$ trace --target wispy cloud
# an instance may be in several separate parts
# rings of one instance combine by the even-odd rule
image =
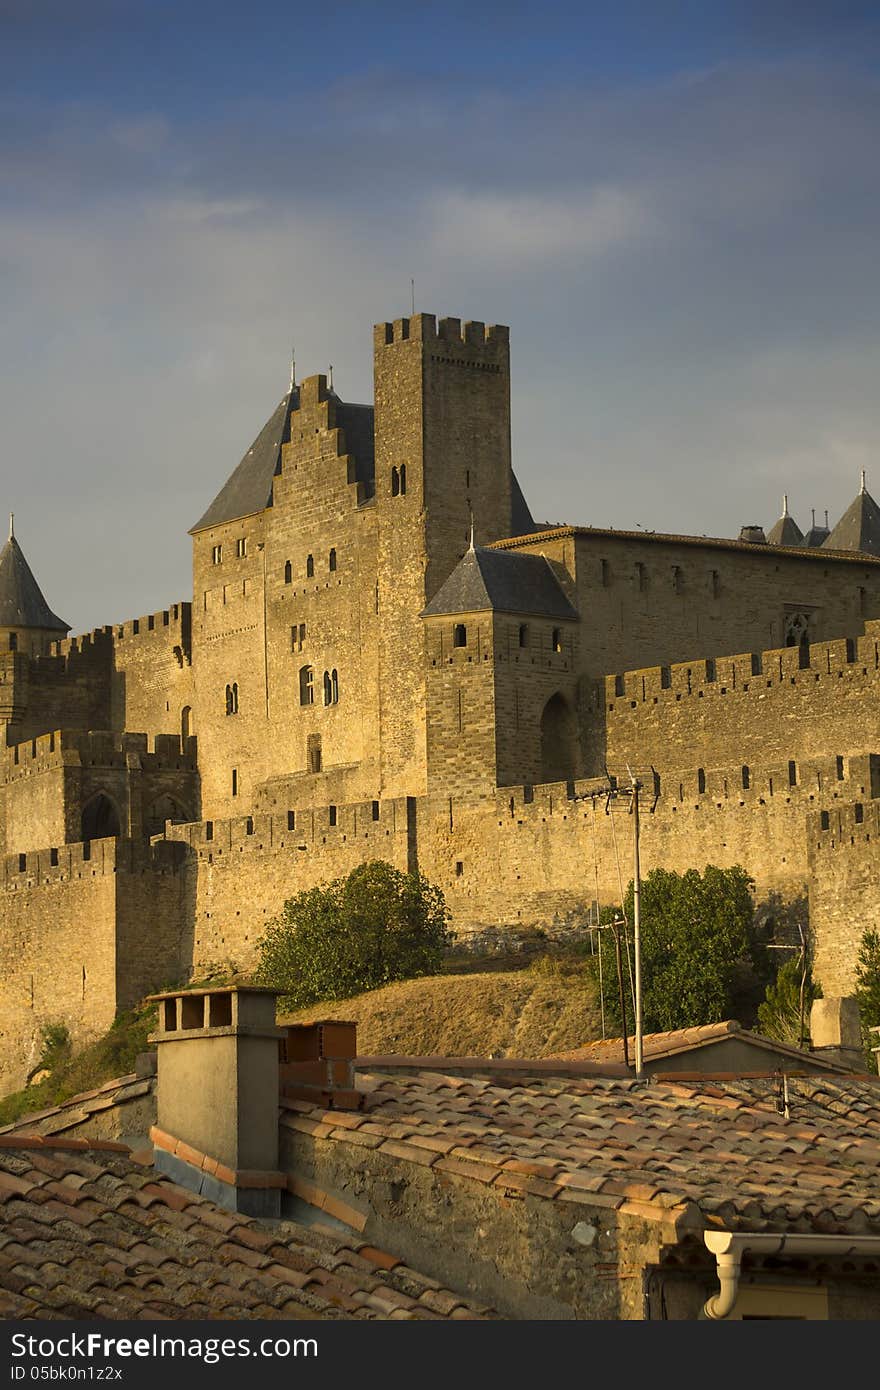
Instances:
[[[406,311],[412,274],[422,308],[512,325],[515,465],[540,516],[732,535],[745,520],[771,521],[784,488],[798,509],[846,506],[864,462],[880,454],[880,300],[875,265],[880,222],[880,88],[871,72],[810,58],[799,62],[720,63],[650,81],[589,88],[550,82],[525,90],[371,69],[328,83],[320,104],[292,92],[246,95],[209,115],[157,105],[122,112],[109,103],[6,98],[0,117],[0,258],[3,479],[48,594],[67,595],[69,620],[80,626],[142,612],[185,593],[189,583],[186,529],[237,461],[283,389],[291,341],[303,372],[333,367],[343,395],[370,397],[370,324]]]

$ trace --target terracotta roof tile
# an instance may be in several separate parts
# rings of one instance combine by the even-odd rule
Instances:
[[[263,1222],[217,1210],[209,1201],[175,1186],[163,1176],[132,1162],[124,1146],[83,1142],[49,1149],[38,1137],[17,1134],[17,1147],[0,1146],[0,1316],[70,1318],[293,1317],[412,1317],[425,1290],[442,1293],[452,1307],[465,1306],[469,1317],[491,1316],[491,1311],[465,1300],[402,1265],[393,1255],[362,1243],[287,1221]],[[356,1139],[357,1130],[337,1130]]]
[[[334,1128],[331,1141],[359,1145],[366,1139],[402,1163],[431,1161],[437,1177],[475,1181],[499,1193],[508,1191],[660,1220],[700,1211],[705,1221],[722,1212],[729,1227],[783,1226],[794,1220],[828,1231],[880,1230],[880,1193],[876,1178],[880,1155],[880,1082],[856,1075],[791,1076],[788,1083],[790,1119],[779,1114],[776,1084],[772,1078],[644,1082],[602,1076],[572,1079],[503,1077],[477,1085],[472,1079],[425,1072],[410,1075],[369,1073],[358,1076],[370,1094],[370,1115],[358,1129]]]

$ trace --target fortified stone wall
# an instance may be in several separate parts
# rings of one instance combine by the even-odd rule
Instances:
[[[113,627],[113,668],[111,680],[111,707],[109,727],[117,731],[147,729],[153,732],[188,737],[195,732],[191,711],[194,703],[191,639],[192,604],[183,602]]]
[[[660,663],[696,661],[731,651],[757,651],[785,646],[787,620],[796,613],[806,617],[809,640],[823,642],[840,635],[860,632],[866,620],[880,618],[880,562],[870,557],[705,539],[566,528],[509,544],[517,549],[541,553],[563,565],[572,578],[573,598],[582,616],[581,673],[592,678]]]
[[[278,913],[288,897],[342,875],[369,859],[383,859],[405,872],[415,861],[415,806],[410,798],[289,811],[282,815],[261,815],[169,828],[170,838],[188,847],[184,870],[188,880],[186,900],[193,910],[191,946],[193,965],[197,974],[209,966],[231,962],[245,971],[254,965],[256,946],[269,920]]]
[[[631,822],[622,802],[608,814],[600,782],[580,781],[503,790],[487,798],[406,798],[313,808],[168,827],[168,837],[147,848],[128,841],[101,841],[9,856],[3,863],[0,956],[3,977],[0,1085],[17,1086],[36,1062],[42,1025],[64,1019],[78,1043],[106,1029],[114,1014],[156,986],[221,963],[249,970],[266,923],[292,894],[342,875],[369,858],[385,859],[403,870],[416,865],[445,891],[458,932],[497,926],[539,926],[588,921],[596,906],[618,902],[632,872]],[[843,930],[836,905],[839,886],[858,874],[858,837],[878,833],[880,756],[852,756],[840,780],[836,758],[801,762],[794,785],[787,785],[788,763],[761,768],[746,789],[739,766],[712,770],[701,787],[696,770],[660,778],[659,796],[652,808],[653,786],[644,791],[641,846],[643,871],[742,863],[758,881],[758,900],[769,907],[804,896],[808,874],[805,820],[808,810],[837,798],[843,808],[853,801],[850,855],[834,857],[830,876],[812,848],[817,910],[817,973],[827,989],[836,988],[851,952],[855,925]],[[832,807],[823,817],[851,816]],[[870,897],[870,877],[860,891]]]
[[[546,926],[562,922],[582,922],[596,899],[602,905],[618,903],[632,875],[632,832],[627,802],[612,803],[607,814],[602,782],[589,781],[499,790],[493,803],[433,797],[419,803],[418,830],[419,864],[425,874],[444,888],[458,930],[476,930],[491,926]],[[853,757],[839,782],[835,758],[799,763],[796,785],[788,786],[788,765],[770,765],[756,770],[748,788],[742,786],[741,766],[714,769],[701,785],[696,769],[660,778],[660,794],[654,805],[650,781],[641,795],[641,863],[643,874],[656,867],[680,872],[693,867],[743,865],[755,879],[757,901],[769,907],[801,899],[807,892],[806,814],[824,801],[869,798],[880,790],[880,757]]]
[[[880,622],[865,623],[865,636],[634,671],[606,678],[594,695],[595,721],[611,772],[627,765],[655,766],[662,771],[695,763],[706,768],[737,762],[757,768],[764,763],[797,760],[821,754],[843,756],[880,746]]]
[[[155,734],[151,742],[146,734],[59,730],[5,750],[0,757],[0,786],[4,795],[5,852],[15,852],[79,841],[84,837],[83,810],[99,794],[109,798],[118,814],[122,836],[138,837],[161,832],[166,819],[191,820],[199,807],[195,738],[190,738],[184,751],[178,734]]]
[[[4,1093],[23,1085],[39,1061],[44,1026],[64,1022],[75,1044],[82,1046],[109,1028],[116,1013],[168,978],[176,966],[185,885],[176,870],[180,847],[162,844],[153,851],[127,841],[101,840],[4,858],[0,867],[0,1087]]]
[[[880,931],[880,803],[859,800],[847,805],[841,804],[816,812],[809,817],[807,831],[810,873],[810,924],[815,953],[814,972],[828,995],[848,995],[856,985],[855,973],[861,937],[866,930]]]
[[[111,726],[110,695],[113,652],[111,629],[107,628],[82,636],[53,644],[52,655],[31,658],[16,654],[13,663],[12,687],[14,694],[5,742],[11,745],[25,741],[61,727],[76,729],[107,728]]]

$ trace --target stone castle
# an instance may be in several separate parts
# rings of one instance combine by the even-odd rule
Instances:
[[[651,777],[642,830],[642,868],[745,864],[762,903],[808,916],[825,993],[851,989],[857,939],[875,915],[874,847],[880,840],[880,510],[864,488],[836,526],[801,532],[787,510],[769,533],[749,525],[733,540],[535,523],[511,468],[508,328],[418,314],[374,329],[374,405],[344,403],[323,374],[292,384],[193,530],[193,601],[74,638],[46,602],[13,533],[0,556],[0,837],[2,841],[0,1086],[20,1085],[37,1064],[42,1027],[61,1020],[83,1042],[153,987],[227,960],[247,969],[264,926],[289,896],[375,857],[422,871],[445,890],[457,931],[589,921],[597,903],[617,902],[630,874],[628,831],[593,793],[631,767]]]

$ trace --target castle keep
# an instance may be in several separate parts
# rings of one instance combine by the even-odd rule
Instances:
[[[828,994],[851,988],[856,939],[876,913],[874,857],[880,800],[880,511],[864,487],[837,525],[801,532],[787,510],[769,533],[750,525],[734,540],[545,525],[533,519],[511,467],[509,330],[420,313],[374,329],[374,405],[345,403],[323,374],[292,384],[193,530],[193,599],[76,638],[47,604],[13,533],[0,555],[0,954],[0,1086],[20,1085],[37,1062],[41,1027],[61,1020],[83,1041],[150,989],[222,960],[247,967],[266,922],[289,896],[374,857],[422,870],[445,890],[457,930],[586,920],[595,902],[616,900],[630,873],[621,830],[589,794],[605,774],[652,769],[656,801],[643,826],[643,867],[744,863],[763,903],[809,905],[819,976]]]

